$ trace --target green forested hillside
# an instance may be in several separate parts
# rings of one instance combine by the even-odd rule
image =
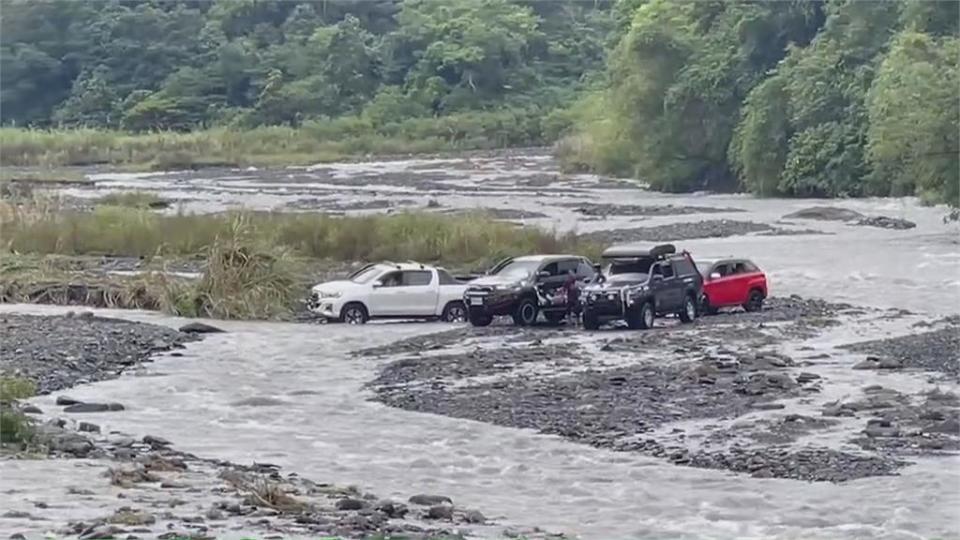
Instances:
[[[603,65],[605,44],[616,24],[610,0],[316,0],[310,1],[240,0],[3,0],[0,4],[0,76],[2,121],[7,125],[120,128],[127,130],[190,130],[210,126],[253,127],[263,125],[298,125],[307,119],[361,115],[377,123],[471,111],[510,108],[536,111],[542,115],[569,99]]]
[[[215,129],[200,139],[165,138],[162,151],[145,139],[120,138],[100,131],[69,134],[0,129],[4,164],[164,161],[166,154],[203,153],[233,162],[257,149],[283,162],[289,153],[308,157],[329,149],[329,156],[386,151],[528,145],[561,140],[557,152],[569,167],[633,176],[666,191],[745,190],[764,196],[849,196],[918,194],[929,200],[960,204],[960,2],[953,0],[827,1],[627,0],[77,0],[0,0],[0,119],[4,125],[155,132]],[[243,144],[232,143],[243,132]]]
[[[701,1],[686,3],[654,0],[636,1],[628,29],[609,57],[606,88],[587,97],[576,108],[577,125],[560,150],[569,165],[637,176],[666,191],[745,189],[764,196],[843,196],[920,194],[930,200],[958,204],[960,134],[960,33],[960,3],[953,1],[868,2],[851,0],[754,2]]]

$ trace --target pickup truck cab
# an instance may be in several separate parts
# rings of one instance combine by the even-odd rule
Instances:
[[[549,323],[559,323],[573,306],[568,306],[566,297],[556,294],[572,273],[580,284],[584,284],[594,278],[595,270],[591,262],[583,257],[572,255],[533,255],[506,259],[499,263],[485,275],[471,282],[465,291],[464,302],[468,309],[469,320],[473,326],[488,326],[495,316],[510,315],[517,326],[533,326],[541,312]]]
[[[364,266],[343,280],[321,283],[313,287],[309,305],[311,310],[328,319],[353,324],[362,324],[371,319],[386,318],[437,318],[449,322],[465,322],[467,317],[463,296],[467,286],[465,282],[457,279],[444,269],[414,262],[400,263],[385,262]]]
[[[674,245],[668,244],[649,246],[631,244],[610,247],[602,253],[602,272],[595,282],[583,291],[583,327],[588,330],[596,330],[602,323],[613,320],[624,320],[630,329],[646,329],[652,327],[656,316],[675,314],[685,323],[691,322],[698,316],[697,301],[701,297],[702,279],[690,254],[686,252],[677,253]]]
[[[722,307],[742,306],[746,311],[760,311],[768,293],[767,279],[764,272],[751,261],[746,259],[726,258],[715,260],[698,262],[698,267],[704,279],[703,294],[701,302],[702,312],[713,315]]]

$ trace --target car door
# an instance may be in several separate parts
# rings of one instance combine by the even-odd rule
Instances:
[[[749,293],[751,275],[750,269],[742,262],[738,262],[733,265],[732,279],[730,283],[731,303],[741,304],[747,301]]]
[[[659,312],[669,312],[675,310],[675,302],[672,289],[674,284],[674,280],[668,279],[668,275],[672,277],[672,268],[668,268],[668,263],[664,262],[657,262],[651,269],[650,288],[655,300],[656,310]]]
[[[682,308],[683,302],[684,283],[679,278],[672,262],[664,260],[661,264],[663,279],[665,299],[664,311],[677,311]]]
[[[711,305],[717,307],[731,304],[734,295],[732,279],[729,263],[717,263],[711,270],[708,280],[708,284],[706,288],[707,294]]]
[[[401,292],[396,298],[398,303],[396,307],[397,315],[430,316],[436,314],[439,288],[434,270],[414,270],[412,271],[403,271],[402,275]]]
[[[552,261],[542,265],[538,270],[538,276],[537,280],[538,288],[543,292],[549,294],[562,285],[564,277],[560,272],[560,261]]]
[[[370,316],[374,317],[389,316],[395,315],[396,306],[398,305],[398,299],[401,295],[402,271],[391,271],[382,275],[372,284],[373,288],[370,293],[367,307]]]

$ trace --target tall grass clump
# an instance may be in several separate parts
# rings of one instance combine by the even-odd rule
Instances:
[[[139,208],[103,207],[87,212],[51,207],[8,206],[0,214],[0,234],[5,251],[34,254],[100,255],[150,257],[159,255],[190,256],[207,253],[212,247],[228,242],[288,249],[296,256],[349,262],[387,259],[468,264],[488,262],[507,256],[538,252],[574,252],[592,256],[598,248],[572,234],[559,235],[533,228],[525,228],[491,219],[482,213],[448,216],[431,213],[405,213],[386,216],[334,217],[325,215],[260,212],[240,212],[198,215],[161,215]],[[244,223],[240,230],[234,225],[238,222]]]
[[[95,200],[96,205],[109,206],[119,206],[133,208],[164,208],[169,206],[169,202],[156,194],[146,191],[127,191],[107,194]]]
[[[247,216],[238,215],[233,218],[230,236],[219,237],[207,248],[205,269],[199,281],[188,283],[172,283],[167,288],[165,310],[180,315],[232,319],[266,319],[285,318],[303,293],[304,281],[303,274],[287,249],[270,246],[257,239]]]
[[[32,437],[32,427],[29,418],[16,408],[16,401],[33,396],[36,390],[34,383],[26,379],[0,375],[0,443],[9,444],[18,444],[27,442]]]

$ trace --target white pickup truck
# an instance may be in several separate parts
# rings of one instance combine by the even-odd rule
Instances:
[[[366,266],[356,271],[345,280],[327,282],[314,285],[309,303],[310,309],[329,320],[336,320],[352,324],[362,324],[371,319],[382,318],[437,318],[449,322],[464,322],[467,318],[463,297],[467,284],[454,277],[444,269],[414,262],[400,263],[384,262]]]

